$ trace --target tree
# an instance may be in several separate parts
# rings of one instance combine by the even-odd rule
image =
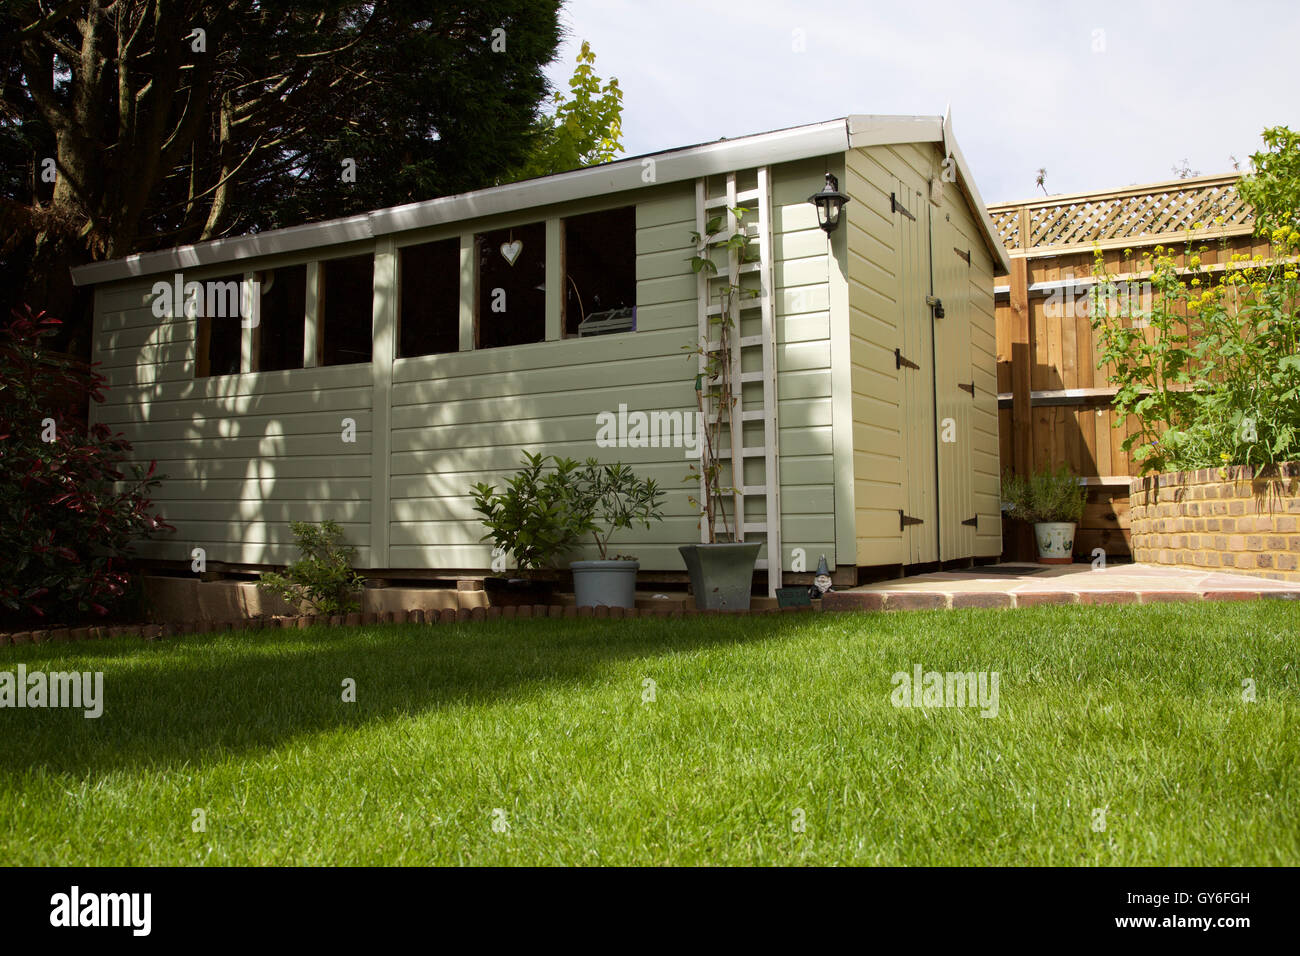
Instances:
[[[485,0],[468,6],[437,0],[20,0],[0,10],[0,153],[15,172],[0,180],[0,273],[33,278],[0,298],[26,298],[54,311],[71,304],[68,266],[174,244],[285,226],[484,186],[524,162],[537,146],[539,107],[549,88],[541,69],[553,59],[559,41],[558,0]]]
[[[622,91],[615,77],[604,86],[594,70],[595,56],[588,41],[584,41],[576,58],[578,65],[569,83],[571,94],[566,98],[562,91],[553,94],[554,112],[538,123],[538,145],[534,153],[513,178],[526,178],[548,175],[611,161],[623,151],[621,139]]]
[[[1251,155],[1252,174],[1242,178],[1238,186],[1239,195],[1254,207],[1256,218],[1256,231],[1259,235],[1270,236],[1278,229],[1294,229],[1300,226],[1300,133],[1292,132],[1286,125],[1264,129],[1262,137],[1268,149]]]

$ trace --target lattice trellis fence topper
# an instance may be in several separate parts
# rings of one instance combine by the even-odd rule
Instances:
[[[1238,175],[1195,178],[1113,191],[1046,198],[1040,201],[991,206],[989,211],[998,236],[1010,251],[1051,246],[1082,246],[1186,232],[1191,229],[1253,228],[1253,209],[1237,195]],[[1021,236],[1022,210],[1028,210],[1028,243]]]

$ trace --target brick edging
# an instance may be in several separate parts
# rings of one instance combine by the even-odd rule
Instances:
[[[57,628],[0,633],[0,646],[109,639],[116,637],[133,637],[149,641],[196,634],[277,629],[299,629],[313,626],[336,627],[391,623],[433,625],[460,624],[480,621],[542,618],[553,619],[626,619],[649,618],[674,619],[712,615],[749,616],[813,611],[813,607],[791,608],[754,608],[732,611],[668,608],[618,608],[563,605],[524,605],[449,609],[418,609],[403,611],[352,613],[346,615],[251,618],[233,622],[188,621],[177,624],[116,625]]]
[[[822,610],[829,612],[860,611],[890,612],[895,611],[967,609],[973,608],[1006,609],[1063,605],[1095,606],[1117,604],[1146,604],[1211,601],[1236,601],[1268,599],[1300,600],[1300,591],[1260,590],[1149,590],[1145,591],[1116,589],[1088,591],[991,592],[929,591],[857,591],[830,592],[823,599]]]

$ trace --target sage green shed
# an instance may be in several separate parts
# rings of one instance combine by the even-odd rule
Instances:
[[[252,570],[295,558],[289,521],[335,519],[358,550],[358,566],[388,577],[452,577],[489,572],[494,559],[467,493],[474,481],[500,482],[518,467],[523,450],[628,463],[668,489],[665,521],[614,538],[615,550],[637,554],[644,572],[684,572],[677,545],[702,540],[689,477],[698,342],[717,303],[715,284],[692,271],[693,231],[741,206],[756,261],[721,263],[723,275],[756,292],[739,313],[737,473],[744,537],[767,542],[759,560],[769,586],[808,581],[821,553],[836,567],[838,584],[856,580],[861,569],[997,556],[1001,552],[993,279],[1010,268],[946,117],[855,117],[657,153],[543,178],[314,224],[93,263],[73,271],[76,284],[94,287],[94,350],[111,388],[91,416],[131,440],[138,461],[156,460],[166,480],[154,498],[177,533],[140,544],[141,558],[187,568],[196,547],[212,562]],[[839,228],[827,235],[808,200],[830,172],[849,197]]]

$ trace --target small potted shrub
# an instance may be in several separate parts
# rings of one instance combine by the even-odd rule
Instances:
[[[513,556],[517,572],[513,577],[487,577],[483,583],[492,604],[525,604],[548,603],[555,588],[554,568],[559,558],[573,549],[585,529],[575,495],[574,474],[580,466],[573,460],[524,452],[522,469],[508,480],[503,490],[482,482],[476,483],[471,490],[475,511],[481,515],[488,532],[481,540],[491,540],[498,549]]]
[[[569,565],[573,575],[576,605],[634,608],[636,576],[640,566],[636,558],[617,554],[611,559],[608,554],[609,539],[616,531],[631,528],[635,523],[648,529],[652,520],[662,520],[662,494],[654,480],[638,478],[631,468],[620,463],[601,465],[593,458],[587,460],[585,467],[574,474],[574,494],[578,515],[577,522],[584,534],[591,534],[600,555],[600,559],[574,561]]]
[[[1010,517],[1033,524],[1039,564],[1069,564],[1073,562],[1073,551],[1076,528],[1085,508],[1086,489],[1081,486],[1077,475],[1067,465],[1053,471],[1040,470],[1027,477],[1008,473],[1003,475],[1002,494],[1005,513]]]

